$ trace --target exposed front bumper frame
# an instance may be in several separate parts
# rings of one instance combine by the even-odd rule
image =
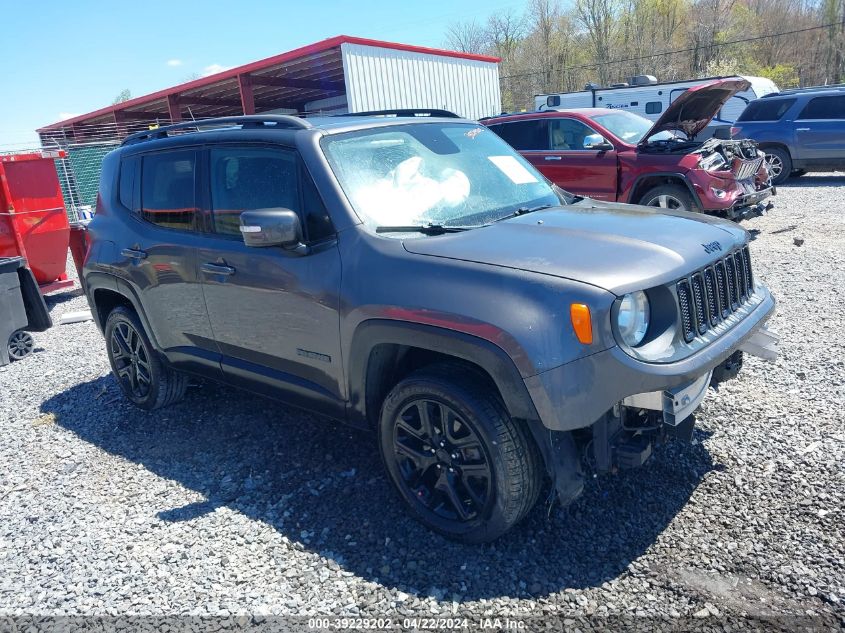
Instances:
[[[696,410],[706,395],[711,379],[713,371],[711,370],[687,384],[664,390],[636,394],[627,397],[622,400],[623,405],[639,409],[646,409],[662,412],[664,425],[677,426]]]

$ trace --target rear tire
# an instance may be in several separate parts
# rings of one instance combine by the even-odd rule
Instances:
[[[669,184],[655,187],[647,191],[640,199],[639,204],[647,206],[656,207],[671,210],[694,212],[698,210],[694,200],[688,189],[680,185]]]
[[[489,542],[499,537],[521,520],[536,503],[542,483],[542,467],[539,452],[526,430],[511,419],[493,387],[484,380],[463,368],[447,365],[439,365],[417,371],[396,385],[383,402],[379,424],[379,442],[381,455],[390,479],[413,516],[430,529],[454,540],[466,543]]]
[[[107,318],[104,330],[109,360],[114,376],[124,394],[130,401],[141,409],[152,410],[170,405],[182,399],[187,389],[187,376],[168,367],[157,354],[144,330],[135,312],[125,307],[120,306],[114,309]]]
[[[777,147],[768,147],[763,149],[765,160],[768,166],[771,176],[772,184],[777,185],[781,184],[789,178],[792,172],[792,161],[788,151]]]

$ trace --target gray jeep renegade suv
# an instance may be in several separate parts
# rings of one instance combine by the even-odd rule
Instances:
[[[640,466],[663,439],[691,437],[694,412],[711,384],[735,375],[744,351],[772,358],[775,340],[762,326],[775,305],[767,289],[753,278],[747,232],[733,223],[704,216],[577,198],[553,186],[498,136],[477,123],[428,112],[412,118],[401,116],[338,117],[306,120],[281,116],[250,116],[179,124],[131,136],[104,160],[96,215],[89,227],[91,242],[83,272],[86,294],[104,336],[113,373],[129,401],[150,411],[181,399],[190,374],[216,379],[375,431],[387,474],[412,514],[430,528],[466,543],[492,540],[507,531],[534,506],[546,477],[564,504],[578,496],[587,473]]]

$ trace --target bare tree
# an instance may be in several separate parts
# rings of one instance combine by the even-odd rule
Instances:
[[[478,54],[487,52],[488,44],[487,34],[484,28],[474,21],[456,23],[452,25],[447,29],[446,36],[446,46],[451,49],[461,52]]]
[[[455,24],[446,32],[448,45],[460,51],[494,54],[501,59],[500,77],[503,106],[509,110],[533,107],[533,94],[578,90],[585,82],[598,80],[605,85],[639,73],[655,74],[661,79],[688,79],[715,73],[758,75],[767,76],[783,87],[845,82],[845,0],[573,0],[525,0],[525,12],[496,13],[483,20]]]
[[[619,0],[577,0],[575,5],[576,13],[579,21],[587,31],[592,47],[598,74],[602,84],[609,84],[612,71],[609,67],[614,38],[617,32],[619,7]]]

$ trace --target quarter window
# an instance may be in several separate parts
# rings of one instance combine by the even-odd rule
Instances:
[[[841,96],[831,96],[817,97],[810,100],[798,118],[801,119],[824,120],[839,119],[845,119],[845,95]]]
[[[122,160],[120,168],[118,192],[121,205],[130,210],[135,211],[137,210],[135,191],[137,169],[139,160],[137,156],[131,156]]]
[[[515,149],[521,151],[530,151],[534,150],[545,151],[549,150],[549,127],[547,119],[533,119],[535,120],[520,121],[489,126],[492,130]]]
[[[141,215],[148,221],[159,226],[176,229],[189,230],[194,229],[194,218],[196,213],[195,192],[196,155],[194,151],[175,151],[148,155],[143,157],[141,184]]]

